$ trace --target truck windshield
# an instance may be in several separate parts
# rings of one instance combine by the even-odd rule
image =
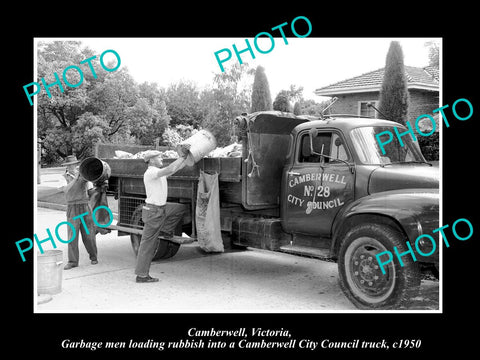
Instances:
[[[353,129],[351,135],[355,150],[358,155],[361,162],[370,165],[379,165],[412,162],[426,162],[417,144],[414,143],[410,135],[403,136],[402,139],[404,146],[401,145],[392,127],[383,127],[378,126],[374,127],[364,127]],[[385,154],[383,154],[375,135],[387,130],[393,133],[393,138],[391,142],[383,146],[385,150]]]

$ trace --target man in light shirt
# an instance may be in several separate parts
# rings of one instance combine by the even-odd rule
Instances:
[[[188,154],[189,145],[184,145],[184,155],[165,167],[163,167],[162,153],[155,150],[148,151],[143,159],[148,163],[148,167],[144,174],[144,181],[146,193],[145,204],[142,209],[142,218],[144,226],[138,251],[135,272],[136,276],[136,282],[142,283],[159,281],[159,278],[154,278],[149,275],[149,270],[159,239],[160,235],[165,238],[173,236],[173,232],[185,214],[186,210],[185,206],[177,204],[167,204],[168,190],[167,181],[167,177],[175,173],[181,169],[186,165],[185,161]]]

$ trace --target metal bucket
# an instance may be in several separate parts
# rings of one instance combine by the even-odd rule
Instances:
[[[111,173],[111,169],[109,165],[105,162],[95,157],[90,157],[83,160],[80,165],[79,168],[80,175],[86,180],[95,183],[99,183],[109,179]]]
[[[60,250],[47,250],[42,254],[38,253],[37,258],[37,294],[48,294],[52,295],[60,293],[62,288],[63,260],[63,252]]]
[[[188,156],[186,162],[188,166],[192,166],[204,157],[209,153],[216,148],[216,140],[213,134],[206,130],[202,129],[189,138],[183,141],[180,145],[185,144],[189,144],[191,145]]]

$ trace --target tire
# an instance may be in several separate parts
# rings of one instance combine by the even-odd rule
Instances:
[[[175,243],[161,239],[159,239],[157,247],[154,254],[153,261],[170,258],[174,256],[179,250],[180,244]],[[136,228],[143,228],[144,224],[142,220],[142,209],[143,205],[139,205],[135,210],[133,214],[132,213],[131,224]],[[131,243],[135,256],[137,256],[140,243],[141,239],[141,235],[137,234],[130,234]]]
[[[405,266],[400,266],[398,259],[394,253],[395,246],[400,254],[409,249],[405,246],[406,240],[403,234],[397,230],[385,225],[373,224],[361,224],[348,231],[340,246],[338,258],[338,266],[340,285],[344,293],[357,308],[374,310],[381,309],[399,309],[406,308],[410,302],[418,293],[421,278],[418,264],[414,262],[411,256],[407,254],[401,258]],[[390,251],[392,255],[392,261],[384,266],[385,274],[383,274],[375,256],[384,251]]]

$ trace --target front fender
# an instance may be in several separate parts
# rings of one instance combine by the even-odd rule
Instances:
[[[439,194],[438,189],[403,189],[377,193],[358,199],[342,208],[335,220],[332,229],[333,238],[331,251],[335,255],[338,248],[338,243],[352,226],[356,224],[355,219],[360,219],[363,223],[367,218],[384,219],[387,224],[392,221],[403,231],[413,247],[418,236],[424,234],[428,234],[436,238],[437,248],[438,251],[438,233],[433,234],[432,231],[438,227],[439,223]],[[420,256],[423,261],[435,261],[435,257],[439,258],[436,250],[436,256],[427,258]],[[428,247],[432,244],[426,243],[427,248],[421,250],[425,253],[428,253]]]

